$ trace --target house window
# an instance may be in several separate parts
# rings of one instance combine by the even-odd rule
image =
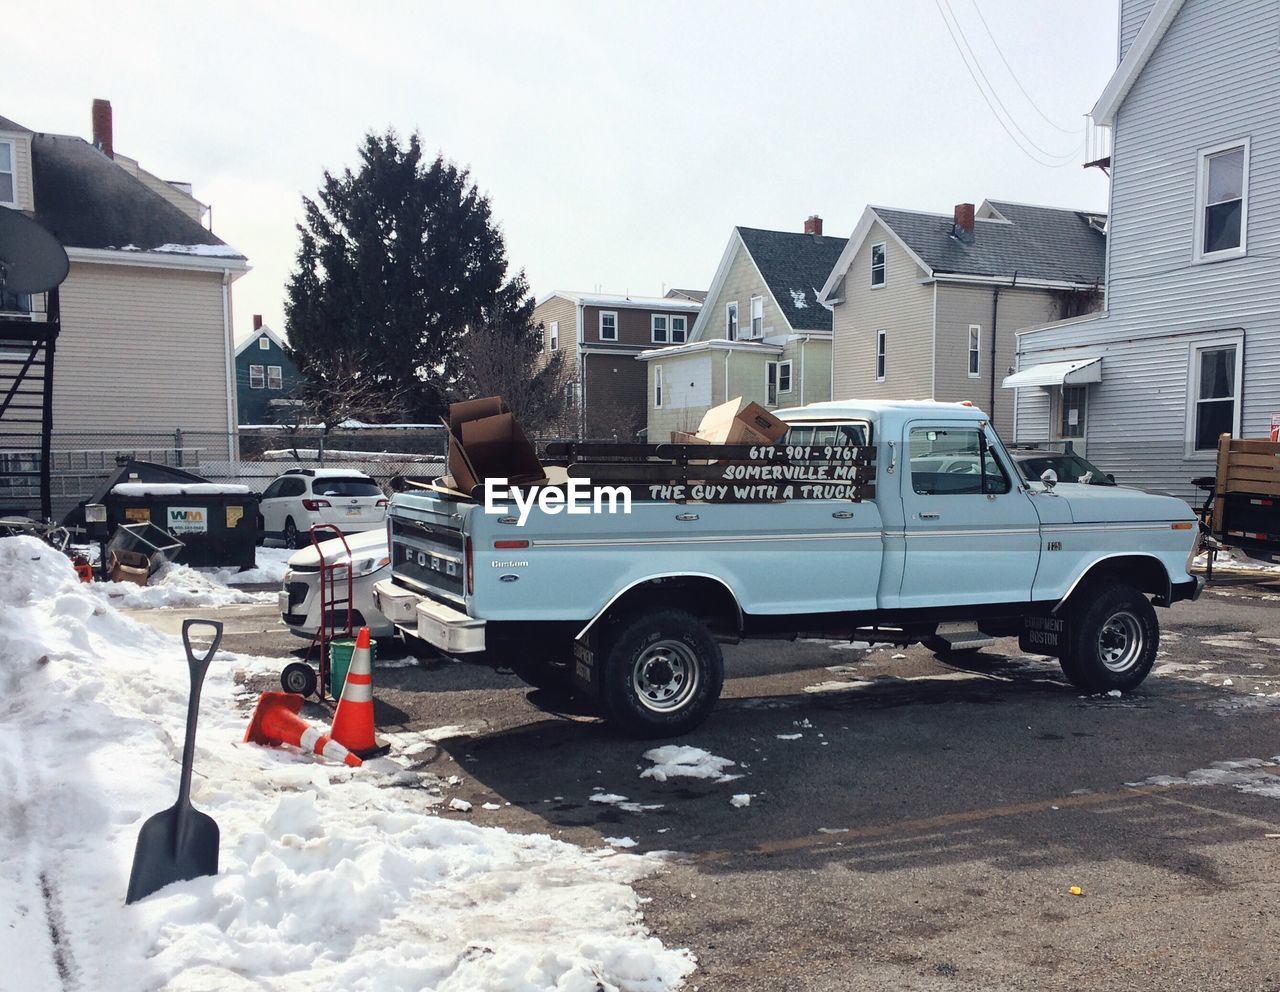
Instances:
[[[662,366],[654,366],[654,404],[655,408],[661,408],[663,400],[663,370]]]
[[[267,366],[267,388],[271,390],[281,390],[283,387],[282,366]]]
[[[618,341],[618,317],[616,312],[601,312],[599,316],[599,336],[601,341]]]
[[[886,377],[886,344],[887,332],[879,329],[876,333],[876,355],[875,370],[877,382],[884,382]]]
[[[264,335],[258,338],[258,346],[260,350],[270,350],[270,339]]]
[[[885,285],[886,279],[886,247],[885,242],[871,245],[870,286],[875,288]]]
[[[750,337],[759,339],[763,334],[763,298],[760,296],[753,296],[750,301]]]
[[[1246,236],[1249,142],[1233,144],[1200,152],[1197,180],[1197,212],[1195,258],[1199,262],[1240,256],[1246,254]]]
[[[1084,438],[1085,434],[1087,403],[1087,385],[1062,386],[1060,398],[1059,438],[1064,439]]]
[[[792,392],[792,362],[788,360],[779,362],[767,362],[766,367],[766,395],[768,404],[776,404],[779,394]]]
[[[971,324],[968,328],[968,377],[980,377],[981,326]]]
[[[735,301],[726,304],[726,317],[725,336],[727,340],[732,341],[737,340],[738,334],[738,303]]]
[[[654,343],[660,343],[664,344],[668,343],[668,317],[664,315],[655,314],[651,316],[651,341]]]
[[[15,161],[16,157],[15,142],[6,140],[0,140],[0,203],[16,207],[16,170]]]
[[[1238,408],[1240,364],[1238,360],[1238,345],[1231,344],[1208,346],[1192,350],[1193,400],[1190,446],[1193,452],[1216,450],[1220,434],[1238,434]]]
[[[548,338],[549,344],[549,351],[554,352],[558,350],[558,333],[559,329],[557,320],[550,323]]]
[[[671,344],[683,344],[687,339],[687,317],[682,315],[672,315],[670,318],[670,328]]]
[[[263,389],[265,386],[265,381],[264,366],[260,364],[251,364],[249,367],[249,385],[251,389]]]

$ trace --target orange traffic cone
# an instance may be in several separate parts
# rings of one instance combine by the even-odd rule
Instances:
[[[334,716],[330,736],[361,757],[367,757],[382,751],[375,739],[374,714],[372,687],[371,641],[368,627],[360,627],[348,672]]]
[[[339,743],[322,734],[297,715],[304,702],[304,696],[283,692],[263,692],[260,697],[243,741],[264,745],[289,744],[311,753],[355,767],[362,765],[362,760]]]

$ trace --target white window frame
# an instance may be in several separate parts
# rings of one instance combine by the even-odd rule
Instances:
[[[792,360],[778,361],[777,390],[779,394],[788,393],[792,393],[793,383],[793,369]],[[784,376],[786,381],[786,388],[783,387]]]
[[[261,335],[258,340],[258,344],[259,350],[270,350],[270,339],[265,335]]]
[[[726,303],[725,316],[725,336],[727,340],[733,341],[738,339],[740,335],[739,310],[738,301],[734,300]],[[729,319],[732,314],[732,320]]]
[[[663,367],[660,365],[654,365],[654,409],[661,409],[663,405]]]
[[[1184,454],[1187,459],[1216,459],[1217,447],[1196,450],[1195,445],[1196,421],[1195,416],[1198,404],[1200,381],[1200,352],[1235,347],[1233,394],[1234,402],[1232,429],[1232,436],[1239,438],[1241,433],[1242,395],[1242,377],[1244,362],[1244,333],[1235,333],[1197,339],[1188,344],[1188,365]]]
[[[686,315],[678,314],[669,315],[669,332],[672,344],[682,344],[688,341],[687,333],[688,331],[688,319]],[[680,321],[680,327],[677,333],[675,321]],[[679,340],[677,340],[676,334],[679,333]]]
[[[618,315],[617,311],[600,311],[598,321],[598,328],[599,340],[614,342],[618,341],[619,330],[618,323]],[[606,335],[605,330],[605,317],[612,317],[612,335]]]
[[[266,381],[265,366],[261,364],[249,364],[249,388],[260,390],[265,388]]]
[[[548,337],[548,351],[553,352],[558,351],[558,346],[559,326],[558,321],[552,321],[549,326]]]
[[[966,370],[969,378],[981,378],[981,346],[982,330],[981,325],[971,323],[968,327],[967,350],[967,359]]]
[[[279,365],[267,365],[267,388],[270,390],[283,390],[283,368]]]
[[[1193,264],[1201,264],[1247,256],[1248,215],[1250,195],[1249,184],[1251,149],[1251,138],[1240,139],[1203,149],[1198,152],[1196,179],[1196,209],[1194,229]],[[1241,206],[1240,243],[1237,247],[1207,253],[1203,251],[1205,231],[1205,212],[1208,206],[1207,200],[1209,171],[1209,158],[1238,148],[1243,149],[1243,161],[1241,187],[1242,197]]]
[[[887,371],[887,329],[876,330],[875,377],[875,382],[885,382]]]
[[[10,151],[10,170],[7,174],[11,176],[12,181],[13,195],[12,199],[6,200],[0,198],[0,204],[7,206],[18,207],[17,172],[17,154],[16,141],[9,139],[0,139],[0,144],[7,145]]]
[[[754,295],[750,297],[749,310],[749,331],[746,339],[757,340],[763,338],[764,331],[763,324],[763,295]]]
[[[670,316],[666,314],[651,314],[651,343],[660,344],[670,344]],[[662,322],[661,338],[659,336],[658,321]]]
[[[887,283],[887,242],[882,241],[871,245],[869,261],[869,285],[871,289],[883,288]],[[875,259],[876,249],[880,249],[881,259],[879,266],[876,265]],[[877,269],[880,274],[880,282],[876,281]]]

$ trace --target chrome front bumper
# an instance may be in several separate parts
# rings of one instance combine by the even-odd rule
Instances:
[[[486,649],[485,621],[476,619],[446,604],[396,585],[390,580],[383,580],[374,586],[374,600],[380,610],[402,631],[425,641],[446,654],[465,654],[482,652]]]

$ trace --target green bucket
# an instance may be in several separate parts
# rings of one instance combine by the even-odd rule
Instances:
[[[356,642],[354,638],[339,638],[330,642],[329,652],[330,674],[330,692],[335,700],[340,699],[350,666]],[[376,639],[370,639],[370,654],[371,664],[376,663]]]

